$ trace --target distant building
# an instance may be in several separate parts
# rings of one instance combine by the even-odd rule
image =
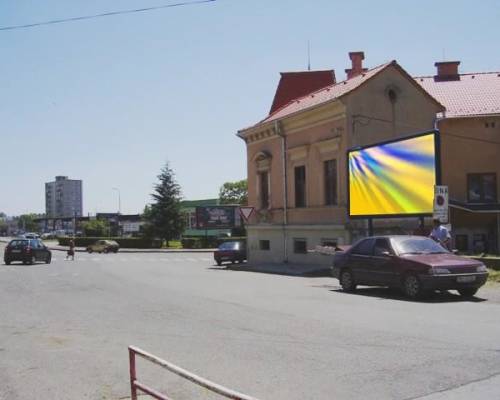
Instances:
[[[45,186],[46,212],[46,216],[49,218],[78,217],[82,216],[82,180],[74,180],[70,179],[66,176],[56,176],[55,181],[46,183]]]

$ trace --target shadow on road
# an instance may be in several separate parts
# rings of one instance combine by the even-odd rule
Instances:
[[[245,263],[241,264],[230,264],[226,265],[218,266],[214,264],[212,267],[208,267],[208,269],[219,271],[239,271],[268,274],[299,277],[305,277],[309,278],[320,277],[327,277],[331,276],[330,270],[318,270],[306,272],[289,271],[261,268],[256,268],[249,265]]]
[[[473,297],[464,297],[455,292],[443,291],[434,292],[427,295],[421,299],[415,300],[407,298],[403,293],[396,289],[377,287],[367,287],[365,288],[358,288],[355,292],[351,293],[344,292],[341,288],[330,289],[331,292],[336,292],[345,295],[358,295],[378,298],[381,300],[396,300],[412,302],[427,303],[441,303],[464,302],[469,302],[478,303],[487,301],[487,299],[475,296]]]
[[[2,266],[15,267],[25,267],[23,268],[29,267],[33,267],[48,266],[51,264],[48,264],[42,261],[38,261],[33,264],[24,264],[23,262],[19,262],[15,261],[14,262],[10,262],[12,263],[8,265],[4,263],[2,263]]]

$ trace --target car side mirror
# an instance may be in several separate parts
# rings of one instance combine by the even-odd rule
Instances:
[[[388,251],[382,251],[381,254],[382,255],[386,257],[392,257],[392,253],[391,253]]]

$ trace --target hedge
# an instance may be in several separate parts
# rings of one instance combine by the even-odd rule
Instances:
[[[121,248],[161,248],[161,240],[156,239],[136,238],[110,237],[74,237],[75,246],[80,247],[86,247],[89,245],[94,243],[99,240],[111,240],[115,241],[119,244]],[[58,237],[59,245],[65,246],[69,246],[70,237]]]
[[[239,241],[246,242],[246,237],[229,237],[219,238],[211,236],[206,237],[194,236],[184,236],[181,240],[182,247],[186,249],[216,248],[221,244],[225,242],[235,241]]]

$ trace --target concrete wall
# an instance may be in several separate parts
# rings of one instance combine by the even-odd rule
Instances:
[[[343,225],[335,225],[287,225],[286,227],[277,225],[256,225],[247,227],[248,243],[248,262],[252,264],[257,264],[282,263],[286,261],[290,263],[324,266],[330,266],[332,261],[331,256],[325,256],[313,251],[317,245],[322,245],[324,240],[334,241],[338,244],[346,244],[349,240],[348,233]],[[306,253],[294,253],[294,239],[306,239],[308,252]],[[270,240],[270,250],[261,250],[259,244],[259,240]],[[285,235],[286,237],[287,254],[285,255]]]

